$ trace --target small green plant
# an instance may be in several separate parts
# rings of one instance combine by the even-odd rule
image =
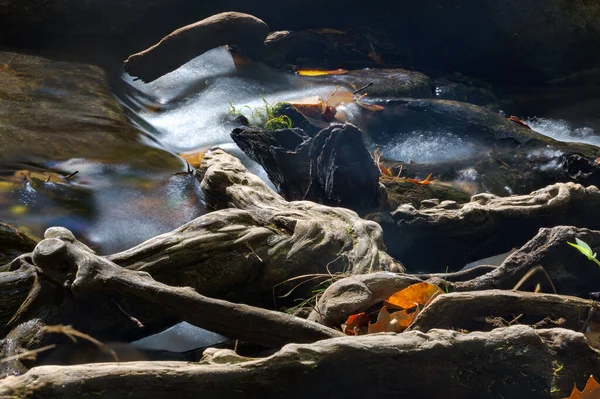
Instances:
[[[274,112],[279,103],[269,103],[266,99],[262,98],[264,105],[259,107],[253,108],[247,105],[239,109],[236,108],[231,102],[229,103],[228,114],[235,116],[244,116],[251,120],[252,126],[264,128],[268,130],[273,131],[277,129],[292,128],[293,126],[292,120],[286,115],[276,116]]]
[[[594,262],[599,266],[600,266],[600,262],[596,257],[597,254],[593,252],[593,251],[587,243],[583,241],[578,238],[576,238],[576,244],[570,242],[566,242],[570,245],[575,248],[584,255],[590,260]]]

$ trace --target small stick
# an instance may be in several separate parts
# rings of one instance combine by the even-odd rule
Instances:
[[[363,91],[374,84],[375,83],[371,82],[366,85],[353,92],[352,94],[356,95],[357,94],[361,92],[362,91]]]
[[[79,171],[76,171],[66,176],[65,175],[65,179],[69,179],[79,173]]]

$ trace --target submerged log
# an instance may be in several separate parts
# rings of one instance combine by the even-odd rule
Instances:
[[[396,226],[386,229],[386,242],[392,255],[403,262],[410,269],[425,270],[435,272],[443,272],[447,265],[451,271],[461,267],[470,262],[509,251],[513,248],[522,246],[537,232],[540,227],[558,225],[572,225],[600,229],[600,192],[595,186],[585,187],[572,183],[559,183],[534,192],[528,195],[501,197],[490,194],[478,194],[472,197],[471,202],[462,205],[451,201],[445,201],[435,206],[418,210],[410,205],[402,205],[392,214]]]
[[[180,398],[196,398],[199,392],[206,398],[258,398],[271,397],[302,398],[312,397],[349,398],[445,397],[451,399],[479,398],[493,396],[509,398],[526,397],[531,399],[562,398],[570,393],[574,383],[582,387],[590,374],[600,375],[600,356],[588,344],[583,334],[560,328],[536,330],[523,325],[484,332],[463,333],[446,330],[432,330],[426,334],[415,331],[398,334],[381,334],[325,340],[309,345],[289,345],[273,355],[263,359],[250,359],[237,356],[228,351],[208,351],[204,365],[179,362],[138,362],[118,364],[102,364],[60,367],[50,366],[36,367],[20,377],[9,377],[0,381],[0,396],[11,396],[18,393],[21,398],[56,397],[77,399],[101,392],[103,396],[137,398],[171,399],[175,388]]]
[[[178,29],[166,36],[157,44],[139,53],[131,55],[124,63],[125,71],[132,76],[137,77],[145,82],[151,82],[176,69],[185,63],[213,48],[225,45],[237,45],[250,54],[263,52],[264,41],[268,34],[269,28],[263,21],[251,15],[235,12],[223,12]]]

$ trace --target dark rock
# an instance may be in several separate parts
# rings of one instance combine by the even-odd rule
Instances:
[[[380,199],[378,194],[379,188],[379,170],[370,154],[366,149],[363,142],[363,133],[357,128],[350,124],[334,124],[319,132],[312,141],[309,156],[311,160],[311,193],[321,202],[326,204],[349,207],[353,209],[367,209],[379,207]]]
[[[309,121],[304,115],[291,105],[288,103],[277,103],[273,108],[272,112],[274,117],[287,116],[292,123],[292,127],[302,129],[308,136],[313,137],[322,129]]]
[[[320,29],[297,31],[279,31],[271,33],[264,42],[267,48],[266,62],[276,67],[285,68],[292,66],[303,68],[315,68],[334,69],[338,68],[355,69],[370,67],[393,66],[401,66],[409,64],[410,56],[407,51],[402,51],[396,48],[389,38],[380,32],[365,28],[343,31],[332,29]]]
[[[310,145],[308,136],[299,128],[270,131],[256,128],[234,129],[230,136],[244,153],[264,168],[271,181],[277,188],[279,193],[288,200],[295,200],[304,199],[310,185],[310,160],[308,156]]]
[[[442,99],[459,101],[482,106],[488,106],[496,104],[498,100],[490,85],[480,80],[471,78],[459,74],[455,74],[433,79],[432,83],[435,96],[435,98]]]
[[[386,160],[385,164],[396,174],[401,167],[403,176],[424,178],[431,173],[436,180],[456,183],[472,193],[486,191],[500,195],[528,193],[540,187],[558,182],[571,181],[586,185],[600,185],[600,169],[596,161],[600,154],[600,148],[587,144],[562,142],[552,139],[486,108],[457,101],[430,99],[400,99],[388,100],[367,99],[363,101],[384,105],[385,111],[374,114],[367,113],[361,124],[363,130],[370,133],[375,141],[386,143],[396,141],[403,142],[417,133],[422,135],[424,140],[450,139],[462,143],[459,153],[449,160],[442,160],[435,163],[416,163],[404,158],[401,163]],[[394,132],[382,134],[378,132]]]
[[[348,71],[348,74],[334,75],[326,75],[310,78],[306,78],[320,82],[330,82],[336,85],[345,86],[349,88],[353,91],[360,89],[370,84],[372,84],[361,93],[367,93],[371,96],[382,97],[396,97],[430,98],[433,96],[432,91],[431,81],[429,77],[419,72],[396,68],[397,69],[365,69]]]

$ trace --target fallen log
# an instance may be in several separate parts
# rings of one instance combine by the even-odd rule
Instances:
[[[91,298],[100,302],[100,298],[106,298],[105,303],[115,293],[128,299],[132,309],[132,299],[142,300],[146,305],[152,306],[156,315],[163,315],[164,320],[175,318],[220,334],[269,347],[278,347],[291,342],[312,342],[341,335],[341,333],[310,321],[282,313],[206,297],[187,287],[173,287],[157,282],[148,273],[123,269],[112,262],[95,254],[76,242],[70,242],[68,238],[47,238],[39,243],[33,253],[33,261],[45,279],[69,290],[76,306],[82,306]],[[31,311],[39,311],[39,309],[27,309],[35,303],[26,301],[11,322],[15,325],[31,319]],[[63,321],[76,327],[92,324],[92,320],[86,320],[85,311],[80,310],[77,318],[69,319],[69,315],[61,314]],[[42,285],[41,292],[35,295],[43,296],[44,290]],[[96,331],[102,331],[102,326],[95,326]],[[134,314],[138,313],[134,307],[129,313]],[[96,308],[103,308],[102,303],[96,304]],[[109,331],[104,331],[103,336],[109,335]]]
[[[110,397],[170,399],[176,389],[179,398],[196,398],[200,394],[205,398],[259,398],[270,397],[303,398],[311,397],[352,398],[442,397],[452,399],[491,397],[543,399],[559,399],[569,395],[575,383],[582,388],[590,374],[600,375],[600,355],[590,348],[583,334],[560,328],[536,330],[526,326],[514,326],[486,332],[463,333],[446,330],[432,330],[427,334],[415,331],[398,334],[380,334],[332,339],[305,345],[288,345],[268,358],[252,360],[226,352],[208,351],[204,364],[177,362],[138,362],[117,364],[111,363],[74,366],[50,366],[36,367],[23,375],[0,380],[0,396],[25,398],[54,397],[77,399],[99,394]]]
[[[559,322],[562,327],[579,330],[590,321],[600,321],[600,312],[593,320],[589,319],[600,307],[593,301],[569,296],[516,291],[495,290],[453,293],[438,296],[420,312],[408,329],[426,332],[432,329],[482,329],[482,325],[486,323],[486,318],[495,317],[505,318],[508,323],[516,319],[522,322],[521,317],[529,318],[534,317],[539,321],[548,318],[555,320],[563,319]]]
[[[478,194],[472,197],[470,203],[460,204],[450,201],[445,201],[432,207],[424,207],[419,209],[407,204],[401,206],[392,214],[395,224],[386,228],[386,242],[392,255],[404,263],[408,269],[443,272],[447,265],[450,271],[454,271],[470,262],[505,252],[525,244],[541,227],[561,225],[571,225],[599,229],[600,192],[596,186],[585,187],[574,183],[558,183],[525,195],[502,197],[490,194]]]
[[[269,30],[268,26],[261,20],[251,15],[235,12],[223,12],[178,29],[163,38],[160,42],[141,52],[131,55],[124,63],[124,68],[127,73],[146,82],[151,82],[176,69],[185,63],[213,48],[225,45],[237,45],[250,54],[261,52]]]

